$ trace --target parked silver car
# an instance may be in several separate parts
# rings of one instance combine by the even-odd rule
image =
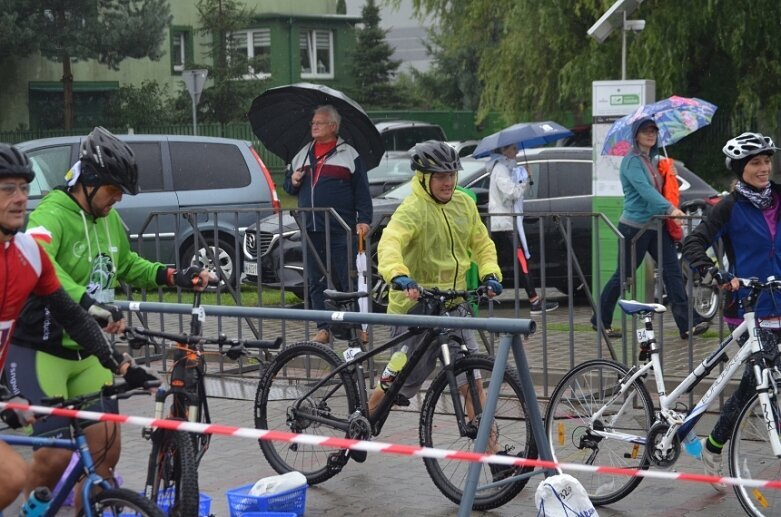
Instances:
[[[233,282],[241,270],[240,247],[243,229],[257,221],[257,214],[245,209],[279,210],[279,201],[274,183],[263,161],[247,141],[212,137],[169,135],[116,135],[133,148],[139,167],[139,195],[125,197],[116,207],[128,229],[134,248],[140,244],[140,253],[147,258],[171,264],[198,262],[214,268],[208,259],[205,245],[195,249],[195,229],[180,213],[192,210],[196,226],[215,253],[215,259]],[[31,186],[28,208],[33,210],[46,192],[64,183],[64,174],[76,162],[82,136],[69,136],[29,141],[17,144],[29,157],[36,172],[36,180]],[[168,215],[150,216],[155,212],[167,212]]]

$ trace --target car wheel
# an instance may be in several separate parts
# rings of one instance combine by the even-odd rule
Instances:
[[[238,268],[235,259],[235,244],[224,238],[220,238],[215,249],[212,239],[207,239],[207,243],[214,257],[214,261],[210,260],[205,247],[202,247],[195,251],[192,242],[188,245],[181,257],[181,265],[195,265],[208,268],[210,271],[215,273],[218,277],[222,278],[217,271],[217,265],[221,268],[225,277],[229,279],[230,285],[235,285]]]

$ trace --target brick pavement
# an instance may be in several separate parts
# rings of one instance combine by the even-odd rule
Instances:
[[[349,463],[341,474],[308,492],[307,515],[342,516],[371,516],[388,514],[434,516],[455,515],[458,508],[439,493],[427,475],[422,460],[390,455],[373,455],[363,464]],[[597,335],[586,326],[590,312],[582,307],[564,307],[536,319],[540,329],[525,346],[540,396],[544,398],[560,373],[566,370],[570,364],[595,357],[597,349]],[[709,485],[691,484],[681,485],[659,480],[644,480],[634,493],[621,502],[598,510],[602,516],[649,515],[724,516],[740,514],[741,510],[732,492],[720,497]],[[213,497],[212,514],[219,516],[228,516],[225,491],[275,473],[267,464],[257,445],[246,439],[215,437],[201,465],[200,480],[202,491]],[[213,422],[252,427],[252,402],[256,373],[248,373],[243,382],[220,381],[213,377],[209,384]],[[124,478],[127,487],[141,488],[150,445],[140,437],[140,428],[126,427],[123,433],[123,454],[118,470]],[[378,439],[387,442],[417,445],[418,413],[408,410],[393,413]],[[669,378],[683,374],[688,368],[686,343],[678,339],[668,316],[665,326],[665,361]],[[533,496],[538,479],[534,478],[517,498],[502,508],[478,515],[497,516],[535,515]],[[121,403],[123,412],[145,416],[152,415],[151,399],[137,397]],[[692,353],[695,360],[716,343],[716,338],[695,339]],[[699,463],[684,456],[675,467],[681,471],[700,472]],[[288,322],[284,327],[287,341],[304,338],[300,328]],[[284,326],[264,321],[264,336],[271,337]],[[697,427],[700,434],[706,433],[715,417],[710,415]],[[497,315],[512,316],[513,308],[503,308]],[[384,329],[375,329],[375,338],[384,336]],[[224,323],[223,331],[231,334],[230,323]],[[548,364],[547,377],[538,365]],[[602,343],[600,353],[608,355],[607,347]],[[521,309],[521,317],[529,316]]]

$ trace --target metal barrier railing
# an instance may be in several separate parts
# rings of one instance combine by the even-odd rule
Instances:
[[[270,219],[271,210],[238,209],[234,210],[185,210],[151,213],[134,245],[146,258],[180,266],[189,260],[183,256],[188,251],[219,265],[232,264],[234,274],[227,275],[229,282],[215,294],[217,304],[266,305],[272,301],[270,287],[282,297],[280,303],[276,293],[272,299],[283,307],[310,307],[307,299],[308,281],[304,272],[307,261],[312,260],[306,235],[288,235],[299,230],[295,218],[288,211],[280,212]],[[591,331],[589,318],[600,311],[598,301],[605,281],[595,265],[602,261],[603,250],[591,242],[601,242],[605,231],[617,240],[620,259],[623,252],[623,235],[602,213],[571,213],[549,212],[527,217],[527,234],[535,236],[529,243],[539,291],[561,302],[559,312],[539,314],[540,331],[534,338],[531,352],[538,387],[542,396],[547,396],[563,372],[586,359],[611,356],[624,363],[633,363],[637,353],[634,325],[624,318],[621,327],[627,330],[621,340],[610,340]],[[274,333],[289,341],[311,338],[315,330],[313,322],[244,318],[242,323],[228,322],[221,316],[216,318],[216,331],[234,334],[251,333],[259,339]],[[515,261],[504,269],[513,276],[504,280],[506,294],[502,304],[490,303],[479,315],[521,317],[525,312],[524,293],[520,283],[518,265]],[[366,246],[370,272],[369,288],[373,291],[370,311],[379,311],[388,287],[376,274],[376,247],[387,216],[373,227]],[[248,289],[242,282],[242,264],[250,260],[244,243],[248,226],[256,244],[256,282]],[[161,315],[131,315],[154,327],[184,330],[186,324],[181,315],[174,315],[176,320]],[[308,212],[322,212],[329,225],[346,226],[333,209],[295,210],[298,216]],[[621,270],[623,289],[631,296],[637,296],[636,274]],[[127,291],[129,299],[164,300],[165,291]],[[493,355],[498,337],[484,330],[479,330],[485,348]],[[687,347],[689,367],[699,358],[696,342],[688,342]],[[271,232],[281,235],[272,243],[274,250],[261,249],[261,241],[270,239]],[[369,327],[372,340],[382,336],[386,329],[376,325]],[[322,274],[330,269],[331,259],[327,254],[325,261],[317,261]],[[180,291],[174,301],[186,303],[190,295]],[[355,236],[348,232],[347,247],[355,250]],[[656,219],[644,231],[661,228],[661,219]],[[686,221],[688,231],[699,219],[689,216]],[[512,231],[512,248],[519,246],[517,232]],[[291,292],[295,294],[293,305],[284,301]],[[354,261],[347,261],[351,277],[355,270]],[[230,373],[225,368],[221,359],[219,373]],[[211,248],[213,243],[218,243],[218,257]],[[690,279],[687,287],[690,297],[692,288]],[[659,279],[662,265],[656,271]],[[493,216],[521,215],[512,213]],[[491,216],[486,216],[489,228]]]

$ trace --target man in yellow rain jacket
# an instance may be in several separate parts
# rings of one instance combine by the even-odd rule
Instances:
[[[456,189],[457,171],[462,169],[458,156],[454,149],[443,142],[429,141],[416,145],[411,151],[411,168],[416,171],[412,184],[412,192],[395,211],[378,244],[379,274],[395,288],[389,294],[388,314],[405,314],[415,305],[419,295],[418,287],[462,290],[466,289],[466,273],[474,260],[482,277],[482,283],[490,297],[502,293],[501,276],[495,247],[472,199],[465,193]],[[439,351],[438,346],[430,348],[410,374],[400,392],[401,398],[397,402],[402,404],[415,395],[435,367]],[[456,330],[471,352],[477,353],[478,347],[473,330]],[[416,335],[399,344],[399,348],[406,346],[409,354],[413,354],[422,337]],[[450,316],[467,316],[471,313],[468,304],[463,303],[449,310]],[[465,379],[458,378],[464,397],[468,399]],[[406,331],[407,327],[394,327],[391,334],[396,336]],[[466,409],[469,417],[473,418],[471,401],[466,400]],[[489,452],[495,452],[496,440],[489,440]],[[511,470],[497,465],[495,470]],[[494,477],[502,477],[504,473],[495,472]],[[484,402],[485,392],[478,394]]]

